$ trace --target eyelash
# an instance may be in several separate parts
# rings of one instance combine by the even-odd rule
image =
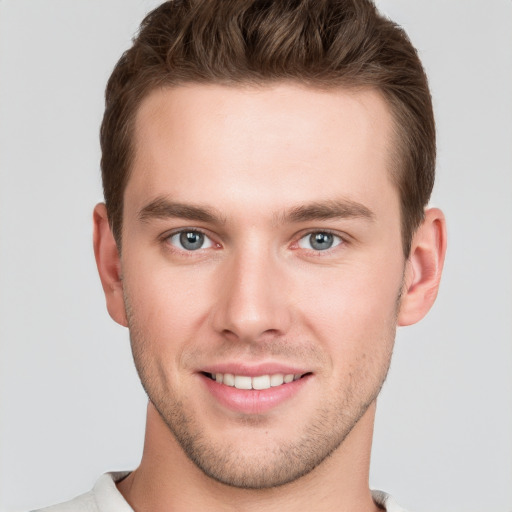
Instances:
[[[328,229],[314,229],[301,234],[301,235],[293,245],[293,250],[302,249],[313,255],[317,257],[326,256],[330,254],[340,246],[346,245],[348,242],[347,238],[339,233]],[[330,235],[339,240],[335,245],[326,249],[322,250],[317,250],[305,248],[301,248],[299,245],[300,241],[315,234],[323,234]]]
[[[218,249],[222,247],[220,243],[216,242],[213,237],[206,232],[206,231],[199,228],[181,228],[181,229],[168,233],[162,236],[162,240],[166,245],[168,250],[189,256],[193,256],[194,253],[198,253],[203,250],[211,248]],[[342,236],[340,233],[332,231],[328,229],[317,229],[301,233],[299,237],[292,244],[290,249],[295,250],[302,249],[318,257],[329,254],[338,247],[349,243],[346,236]],[[171,243],[171,238],[184,233],[197,233],[202,235],[211,242],[211,247],[202,248],[202,247],[195,250],[189,250],[177,247]],[[323,250],[318,250],[305,248],[301,248],[299,244],[302,240],[314,234],[322,234],[331,235],[340,241],[333,246]]]
[[[167,233],[161,237],[162,242],[164,243],[167,249],[172,252],[178,253],[181,255],[192,256],[196,253],[200,253],[202,250],[212,248],[219,248],[222,246],[214,240],[214,238],[205,231],[199,228],[181,228],[181,229]],[[186,233],[195,233],[203,235],[207,239],[211,241],[211,247],[202,248],[202,247],[195,250],[189,250],[182,248],[176,246],[171,243],[171,239],[176,236]]]

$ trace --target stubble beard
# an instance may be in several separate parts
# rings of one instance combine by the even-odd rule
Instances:
[[[337,450],[370,406],[375,401],[386,378],[390,363],[396,328],[396,321],[390,328],[382,342],[389,348],[377,368],[364,368],[363,361],[368,359],[364,353],[361,359],[361,368],[365,373],[374,372],[369,389],[362,389],[361,381],[368,376],[360,372],[351,377],[349,384],[315,412],[298,437],[292,431],[290,437],[293,441],[277,443],[265,450],[259,450],[259,456],[250,455],[227,440],[221,444],[217,444],[207,437],[200,421],[177,395],[170,385],[161,385],[168,382],[151,361],[145,348],[148,344],[125,298],[133,357],[142,384],[151,402],[185,454],[204,474],[216,481],[232,487],[257,490],[274,488],[293,482],[310,473]]]
[[[280,442],[257,456],[252,455],[248,456],[244,450],[230,444],[227,439],[225,445],[215,445],[206,438],[198,421],[186,412],[186,408],[182,402],[149,397],[152,403],[186,455],[205,475],[223,484],[241,489],[261,490],[282,486],[295,481],[308,474],[328,458],[337,450],[354,427],[376,398],[378,391],[356,407],[349,406],[350,398],[340,405],[326,407],[315,412],[315,417],[303,431],[299,438],[287,443]],[[290,438],[295,437],[292,431]]]

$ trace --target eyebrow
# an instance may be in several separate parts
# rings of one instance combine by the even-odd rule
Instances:
[[[308,203],[292,208],[275,217],[276,223],[296,223],[317,220],[352,218],[360,218],[374,221],[375,214],[363,204],[346,199]],[[152,219],[180,218],[189,220],[221,225],[226,223],[226,218],[213,208],[175,202],[163,197],[158,197],[142,208],[137,215],[142,222],[148,222]]]
[[[215,224],[225,224],[225,218],[218,212],[212,208],[174,202],[164,197],[158,197],[149,203],[140,210],[137,217],[143,222],[147,222],[153,219],[157,219],[178,218]]]
[[[302,222],[314,220],[325,220],[334,219],[355,218],[364,219],[372,221],[375,219],[375,214],[363,204],[347,199],[331,200],[319,202],[315,202],[308,204],[299,206],[292,209],[279,216],[278,220],[280,223],[293,222]]]

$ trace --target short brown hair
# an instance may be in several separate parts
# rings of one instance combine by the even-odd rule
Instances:
[[[379,90],[387,101],[394,116],[395,132],[394,164],[391,174],[400,194],[403,249],[406,258],[409,254],[412,235],[421,222],[433,187],[435,168],[435,129],[431,98],[425,74],[417,53],[403,29],[379,14],[373,2],[365,0],[172,0],[164,3],[147,15],[133,41],[133,46],[122,55],[109,79],[106,90],[106,107],[101,129],[102,175],[105,200],[110,223],[117,242],[120,247],[124,191],[129,178],[133,154],[133,132],[135,115],[143,99],[155,88],[186,83],[259,84],[285,80],[299,82],[312,87],[371,87]]]

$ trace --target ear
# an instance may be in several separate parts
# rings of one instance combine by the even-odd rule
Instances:
[[[437,296],[443,267],[446,249],[446,225],[444,215],[439,209],[433,208],[426,211],[424,220],[413,236],[410,255],[406,265],[404,284],[398,317],[398,325],[403,326],[414,324],[423,318],[431,308]]]
[[[95,206],[93,214],[93,243],[96,262],[100,278],[106,299],[107,309],[113,320],[126,327],[128,326],[124,302],[120,255],[108,221],[107,213],[105,204],[101,203]]]

